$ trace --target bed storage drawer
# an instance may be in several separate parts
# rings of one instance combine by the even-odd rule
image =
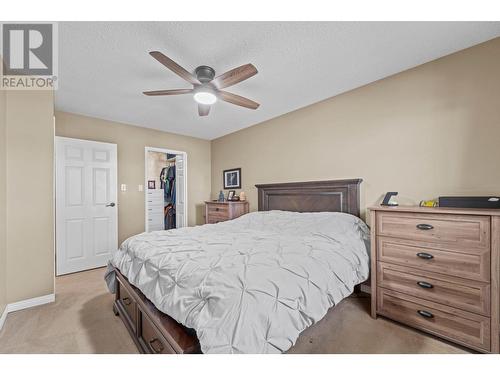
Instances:
[[[450,244],[458,248],[476,248],[489,249],[490,243],[490,218],[487,216],[463,215],[437,214],[431,214],[404,212],[393,213],[391,212],[377,212],[377,234],[381,236],[385,236],[423,241],[442,244]]]
[[[435,334],[450,340],[476,349],[490,351],[490,319],[486,317],[417,298],[404,294],[387,290],[383,288],[378,288],[377,293],[377,309],[379,314],[427,332]]]
[[[139,331],[139,341],[144,350],[145,353],[154,354],[177,354],[168,342],[145,313],[140,310],[139,312],[140,316]]]
[[[490,316],[490,285],[486,283],[462,279],[433,273],[421,270],[378,262],[377,267],[377,280],[378,286],[395,291],[405,293],[417,297],[486,316]]]
[[[376,249],[377,253],[377,259],[384,262],[415,267],[439,273],[480,281],[490,281],[490,251],[482,249],[461,249],[458,253],[454,248],[439,249],[430,247],[422,242],[388,237],[378,236]]]
[[[137,304],[131,293],[127,289],[121,282],[118,278],[118,289],[117,293],[118,293],[116,301],[122,308],[126,315],[125,319],[129,320],[130,327],[135,333],[137,324]]]

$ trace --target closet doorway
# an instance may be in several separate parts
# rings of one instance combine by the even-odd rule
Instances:
[[[160,148],[150,147],[145,147],[145,231],[148,232],[160,230],[168,230],[187,226],[187,156],[186,152]]]

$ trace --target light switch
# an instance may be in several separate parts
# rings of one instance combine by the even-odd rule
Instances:
[[[125,184],[121,184],[121,190],[122,192],[126,192],[127,190],[127,185]]]
[[[138,184],[138,191],[141,192],[144,190],[144,186],[140,184],[139,186]]]

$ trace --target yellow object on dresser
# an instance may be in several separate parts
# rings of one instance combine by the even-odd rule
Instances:
[[[404,206],[388,207],[371,207],[371,317],[383,316],[482,352],[499,353],[500,309],[500,210],[415,207]]]
[[[220,222],[234,219],[245,214],[249,212],[249,201],[228,201],[224,202],[212,201],[205,201],[205,224],[212,224]]]

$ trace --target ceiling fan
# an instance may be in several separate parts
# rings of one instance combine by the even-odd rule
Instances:
[[[195,69],[195,76],[159,51],[153,51],[149,54],[162,64],[182,78],[193,85],[193,89],[180,89],[149,91],[143,92],[146,96],[160,96],[169,95],[192,94],[194,99],[198,104],[198,110],[199,116],[208,116],[211,106],[219,99],[240,106],[255,110],[260,104],[241,96],[220,90],[234,85],[251,77],[258,73],[254,65],[250,64],[246,64],[231,70],[215,78],[215,70],[208,66],[200,66]]]

